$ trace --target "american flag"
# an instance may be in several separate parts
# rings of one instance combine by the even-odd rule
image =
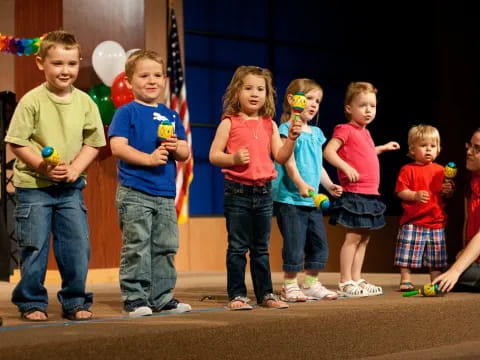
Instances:
[[[166,104],[178,113],[185,129],[188,145],[191,153],[192,142],[186,93],[185,81],[182,66],[182,62],[176,17],[173,7],[170,10],[170,22],[168,38],[168,59],[167,74],[169,78],[169,88],[166,93]],[[186,162],[177,162],[176,195],[175,204],[179,224],[185,223],[188,218],[188,192],[190,184],[193,179],[193,155]]]

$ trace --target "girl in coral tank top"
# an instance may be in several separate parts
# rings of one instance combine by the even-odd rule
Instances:
[[[223,116],[210,149],[209,159],[212,164],[221,167],[225,177],[224,194],[224,209],[228,234],[227,265],[227,288],[229,300],[227,310],[248,310],[253,308],[249,303],[245,281],[246,257],[247,250],[250,255],[250,267],[255,296],[258,304],[269,308],[286,308],[289,306],[281,301],[273,292],[269,260],[268,246],[270,237],[273,206],[271,191],[271,180],[277,176],[272,158],[279,163],[285,163],[292,154],[296,140],[301,132],[301,124],[292,125],[285,143],[281,140],[276,123],[272,120],[275,110],[275,93],[272,83],[272,76],[269,70],[254,66],[240,66],[235,72],[223,98]]]

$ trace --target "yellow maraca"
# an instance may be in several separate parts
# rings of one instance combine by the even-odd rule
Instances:
[[[330,206],[330,202],[329,197],[322,193],[315,194],[311,189],[309,192],[309,196],[313,198],[314,203],[317,208],[321,208],[324,211],[328,210]]]
[[[161,142],[171,137],[174,133],[174,127],[173,123],[167,120],[165,120],[161,122],[160,123],[157,130],[157,135],[160,141]]]
[[[299,121],[300,119],[300,114],[302,113],[306,106],[307,102],[307,100],[304,93],[300,91],[298,91],[294,94],[292,102],[292,108],[294,115],[294,121]]]
[[[41,154],[45,162],[49,165],[56,166],[60,161],[60,156],[58,152],[51,146],[45,146],[42,150]]]
[[[445,178],[451,180],[456,176],[457,172],[457,168],[455,163],[454,162],[450,162],[445,166],[444,171]]]

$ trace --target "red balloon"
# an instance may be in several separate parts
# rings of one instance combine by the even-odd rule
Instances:
[[[125,72],[122,72],[116,76],[112,84],[111,89],[111,99],[115,106],[117,108],[130,102],[135,98],[131,90],[127,86],[125,80]]]

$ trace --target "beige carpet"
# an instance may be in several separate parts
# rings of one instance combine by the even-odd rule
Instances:
[[[367,279],[384,287],[385,296],[294,304],[285,310],[272,310],[256,307],[252,311],[230,312],[222,309],[226,302],[225,273],[180,273],[176,295],[182,301],[190,303],[194,309],[192,313],[177,315],[159,315],[138,319],[130,319],[121,314],[121,301],[117,282],[98,283],[88,286],[95,293],[94,320],[87,323],[64,322],[60,316],[60,307],[54,295],[59,286],[49,285],[51,304],[49,309],[50,321],[42,324],[32,324],[21,321],[15,307],[8,301],[13,285],[9,283],[0,283],[0,315],[5,321],[0,330],[0,359],[225,359],[352,359],[356,358],[387,359],[480,359],[480,313],[478,309],[480,294],[453,293],[437,298],[414,297],[404,299],[397,290],[398,274],[366,274]],[[321,274],[323,282],[332,289],[338,280],[338,273]],[[419,285],[428,282],[428,275],[414,275],[414,282]],[[281,274],[275,273],[273,277],[276,291],[280,288]],[[199,301],[209,295],[209,300]]]

